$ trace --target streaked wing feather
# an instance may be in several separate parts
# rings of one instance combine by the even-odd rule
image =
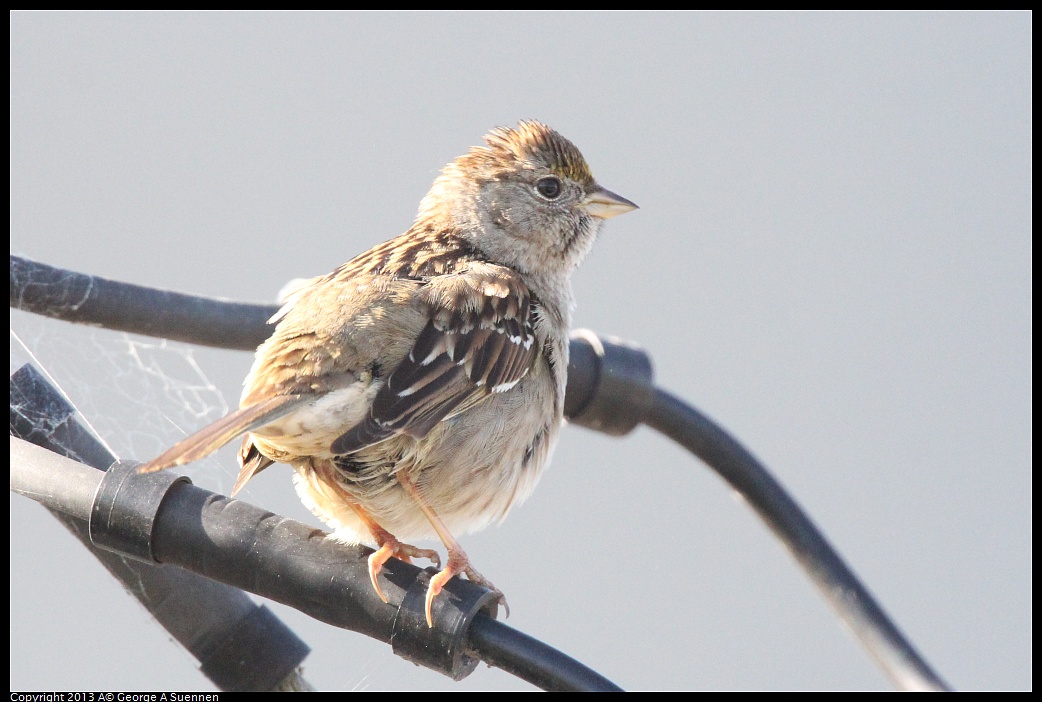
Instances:
[[[354,452],[400,433],[423,439],[440,421],[473,407],[493,393],[508,390],[527,374],[539,352],[531,322],[527,288],[515,281],[508,296],[479,291],[491,289],[480,285],[480,279],[473,283],[473,289],[484,295],[477,305],[454,304],[451,312],[434,308],[431,319],[418,336],[411,351],[392,372],[376,396],[366,419],[333,442],[330,450],[337,455]]]
[[[497,333],[489,332],[484,342],[475,347],[473,364],[469,376],[478,386],[486,384],[497,360],[502,356],[504,346],[507,342],[506,334],[502,332]],[[490,382],[489,387],[493,386]]]

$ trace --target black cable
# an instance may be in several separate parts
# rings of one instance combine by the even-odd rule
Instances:
[[[279,308],[273,305],[241,303],[163,290],[116,281],[54,267],[10,254],[10,307],[69,322],[98,325],[106,328],[214,347],[252,351],[272,333],[267,321]]]
[[[497,606],[494,592],[463,579],[453,578],[433,605],[434,628],[428,627],[423,608],[429,579],[435,572],[393,558],[386,563],[380,581],[388,602],[380,601],[369,581],[367,561],[371,548],[344,545],[309,526],[191,485],[176,486],[164,499],[152,538],[158,558],[288,605],[329,624],[359,632],[391,644],[395,654],[460,680],[471,672],[479,661],[498,667],[544,690],[592,691],[619,688],[593,670],[553,648],[492,618]]]
[[[200,489],[170,472],[138,475],[135,463],[116,463],[105,474],[12,440],[12,489],[66,514],[90,515],[89,532],[92,544],[117,553],[97,552],[136,568],[148,583],[156,574],[187,578],[202,575],[218,591],[228,585],[289,605],[319,620],[390,643],[395,654],[459,680],[467,676],[481,660],[546,690],[598,691],[620,689],[606,678],[548,645],[492,619],[497,599],[493,592],[462,579],[451,579],[433,606],[434,628],[427,627],[424,606],[427,585],[433,572],[396,559],[389,560],[380,579],[389,603],[379,600],[369,581],[367,559],[372,549],[339,543],[313,527],[275,515],[249,504]],[[235,662],[245,648],[254,660],[270,649],[257,643],[272,635],[270,617],[250,616],[204,658],[204,673]],[[178,565],[179,569],[154,569],[139,561]]]
[[[748,450],[706,416],[664,390],[658,388],[644,423],[683,446],[711,467],[747,501],[788,548],[811,577],[836,611],[875,659],[896,687],[907,690],[949,690],[948,685],[936,674],[897,628],[816,527],[784,489]]]
[[[612,682],[570,657],[523,633],[501,624],[487,617],[478,617],[470,628],[468,639],[471,645],[481,653],[481,658],[490,665],[500,668],[532,683],[547,691],[587,691],[618,692],[623,690]]]

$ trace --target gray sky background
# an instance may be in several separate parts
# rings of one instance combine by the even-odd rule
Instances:
[[[11,252],[52,264],[136,283],[242,300],[270,301],[291,278],[321,274],[406,228],[437,170],[495,126],[535,117],[555,127],[582,149],[600,182],[640,204],[641,210],[612,221],[575,279],[577,325],[638,342],[652,353],[658,382],[717,419],[769,465],[940,673],[960,689],[1031,689],[1032,16],[1028,13],[762,14],[15,13],[11,14]],[[696,460],[645,428],[621,440],[570,427],[535,495],[500,526],[461,539],[476,565],[510,597],[512,626],[547,641],[630,689],[887,689],[887,683],[785,551],[744,504]],[[11,689],[212,690],[193,662],[40,507],[11,496]],[[39,358],[118,453],[142,460],[235,405],[251,355],[161,344],[12,313],[12,365]],[[394,657],[388,647],[272,606],[313,649],[304,673],[320,689],[530,689],[503,672],[482,667],[460,684]],[[244,499],[316,525],[294,496],[288,469],[271,469],[251,484]],[[227,492],[235,476],[233,449],[189,471],[198,485]]]

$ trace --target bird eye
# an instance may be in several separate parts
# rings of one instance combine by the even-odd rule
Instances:
[[[541,195],[549,199],[556,199],[561,193],[562,189],[560,180],[555,177],[546,177],[539,180],[536,184],[536,188]]]

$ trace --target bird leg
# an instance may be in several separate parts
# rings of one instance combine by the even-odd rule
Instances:
[[[405,475],[405,471],[398,471],[397,476],[399,481],[424,513],[448,551],[448,560],[445,568],[435,575],[429,583],[425,604],[426,619],[429,627],[433,629],[432,612],[432,604],[435,597],[441,593],[445,584],[458,574],[465,573],[470,581],[487,588],[495,593],[507,616],[509,616],[509,608],[504,594],[470,565],[469,558],[458,542],[449,531],[442,520],[422,496],[417,486]]]
[[[378,547],[368,558],[369,573],[374,589],[383,602],[387,603],[388,599],[381,589],[377,577],[386,562],[393,556],[410,564],[413,557],[430,559],[436,567],[440,567],[441,559],[436,551],[429,549],[422,549],[402,542],[381,526],[358,501],[354,496],[341,486],[337,478],[336,471],[330,461],[313,461],[311,466],[315,469],[311,474],[315,478],[311,483],[322,492],[331,491],[339,501],[348,506],[365,526],[372,536]]]

